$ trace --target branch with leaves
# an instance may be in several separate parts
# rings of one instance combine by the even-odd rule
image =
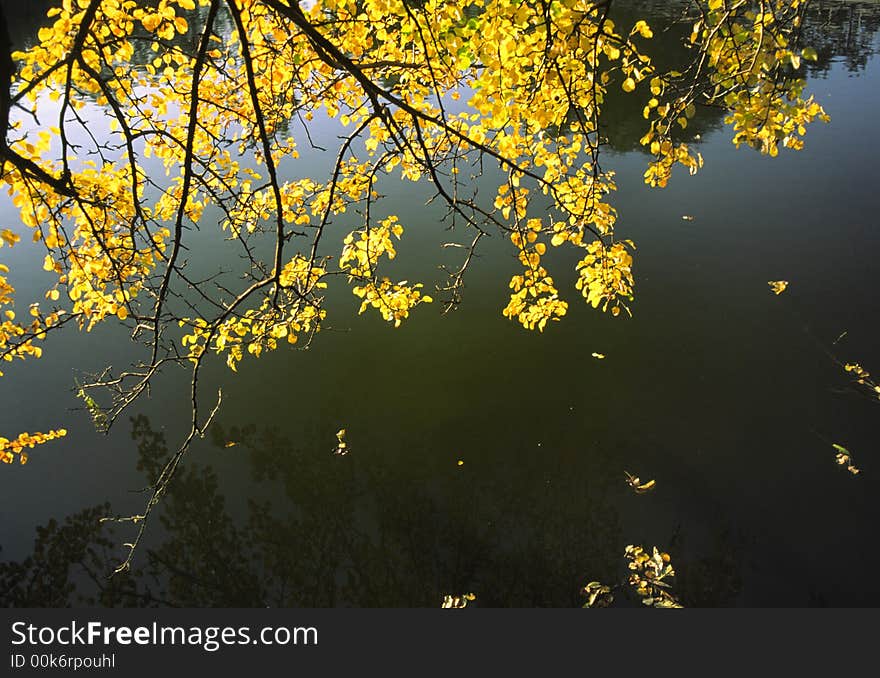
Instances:
[[[7,315],[0,334],[2,358],[40,356],[34,341],[69,321],[86,331],[107,320],[125,324],[144,353],[129,370],[97,375],[78,387],[93,419],[107,429],[147,391],[159,372],[173,367],[190,370],[190,431],[155,482],[130,551],[194,437],[203,435],[221,400],[200,414],[199,371],[213,353],[230,367],[286,344],[305,349],[329,320],[325,289],[346,279],[353,294],[395,328],[433,299],[422,283],[393,279],[384,272],[409,224],[385,209],[376,185],[390,177],[429,185],[464,259],[438,288],[445,311],[457,306],[483,239],[497,233],[511,244],[521,270],[512,276],[505,316],[539,332],[565,316],[568,304],[544,261],[549,248],[573,248],[578,257],[576,291],[593,307],[613,314],[632,313],[634,244],[616,233],[617,212],[609,203],[615,173],[602,165],[604,102],[615,88],[627,95],[650,89],[643,143],[653,157],[644,177],[650,185],[665,186],[676,163],[695,173],[703,159],[671,133],[675,125],[685,128],[699,106],[723,107],[736,141],[775,156],[780,146],[797,149],[810,122],[828,117],[804,91],[799,65],[815,54],[797,44],[805,3],[798,0],[695,0],[681,21],[692,22],[691,61],[678,70],[660,71],[649,55],[654,31],[643,19],[628,27],[614,22],[614,1],[478,0],[465,5],[447,0],[322,0],[304,5],[287,0],[64,0],[50,11],[33,48],[13,52],[6,37],[0,50],[0,73],[10,89],[0,88],[0,177],[54,280],[47,292],[51,310],[34,309],[30,325]],[[306,148],[319,149],[313,137],[319,119],[344,128],[327,175],[290,178],[285,168]],[[212,238],[242,265],[197,278],[190,260]],[[0,277],[0,305],[11,306],[14,289]]]

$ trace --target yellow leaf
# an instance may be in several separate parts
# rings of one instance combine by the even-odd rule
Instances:
[[[769,281],[768,284],[773,292],[778,295],[785,291],[789,283],[788,281],[781,280],[777,281]]]
[[[3,229],[0,233],[0,239],[3,239],[0,243],[1,248],[3,241],[11,247],[20,241],[20,236],[13,232],[9,229]]]
[[[635,491],[640,494],[648,492],[654,489],[656,485],[656,480],[651,480],[645,483],[636,485],[634,488]]]
[[[155,31],[162,21],[161,15],[157,14],[150,14],[144,16],[141,20],[143,25],[146,30],[151,32]]]

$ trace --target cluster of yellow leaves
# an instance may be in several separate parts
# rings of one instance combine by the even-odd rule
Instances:
[[[601,303],[603,312],[610,307],[613,316],[619,315],[621,307],[629,313],[631,312],[623,299],[632,300],[633,293],[632,257],[627,248],[634,248],[632,241],[626,240],[607,245],[598,240],[586,245],[587,254],[578,262],[577,268],[579,275],[576,286],[590,305],[597,309]]]
[[[38,303],[30,307],[31,322],[26,325],[16,321],[16,313],[10,308],[5,308],[0,326],[0,353],[4,361],[10,362],[17,358],[24,359],[27,355],[38,359],[42,353],[42,348],[34,344],[34,340],[44,338],[47,330],[59,321],[60,312],[54,312],[45,317],[41,314]],[[66,435],[66,430],[59,429],[43,433],[30,434],[25,432],[10,440],[0,435],[0,462],[9,464],[13,462],[16,454],[21,464],[27,463],[28,455],[24,450]],[[4,275],[10,271],[6,265],[0,263],[0,308],[13,305],[15,290]],[[10,247],[19,242],[20,237],[8,229],[3,229],[0,233],[0,247],[7,243]],[[4,374],[0,370],[0,378]]]
[[[626,547],[625,554],[630,572],[628,582],[642,599],[644,605],[659,608],[678,608],[682,607],[670,590],[668,579],[674,577],[675,573],[671,564],[669,555],[660,551],[654,546],[651,556],[640,546],[630,545]]]
[[[0,436],[0,462],[10,464],[14,462],[16,454],[21,464],[25,464],[28,459],[28,454],[24,448],[31,448],[58,438],[64,437],[68,432],[64,429],[58,429],[43,433],[22,433],[12,440]]]
[[[53,311],[44,315],[40,309],[39,304],[35,303],[29,307],[30,322],[26,323],[19,322],[15,313],[12,309],[4,309],[0,325],[0,354],[5,362],[11,362],[16,358],[23,359],[28,356],[38,359],[42,354],[42,348],[34,343],[35,340],[45,339],[48,330],[59,323],[60,315],[64,314],[63,310]],[[3,275],[0,275],[0,306],[11,303],[14,290]],[[0,263],[0,272],[8,272],[6,266]],[[4,373],[0,371],[0,377]]]
[[[46,330],[59,322],[59,317],[64,311],[52,312],[44,317],[36,303],[29,307],[31,319],[26,325],[16,320],[16,314],[13,309],[15,289],[9,282],[6,276],[9,272],[8,266],[0,263],[0,307],[3,311],[0,320],[0,355],[5,362],[12,362],[15,358],[24,359],[27,355],[38,359],[42,354],[42,348],[34,344],[34,340],[45,339]],[[6,244],[11,247],[20,241],[20,236],[8,229],[3,229],[0,233],[0,249]],[[0,377],[4,373],[0,371]]]
[[[701,153],[693,152],[685,142],[675,143],[670,138],[659,138],[655,132],[649,131],[641,140],[642,144],[650,147],[652,154],[658,158],[651,162],[644,175],[645,182],[653,187],[665,187],[671,177],[673,167],[677,163],[686,168],[691,176],[696,174],[703,165]]]
[[[374,227],[360,231],[351,232],[345,237],[340,266],[348,271],[352,277],[365,278],[373,277],[375,268],[380,258],[385,255],[389,259],[394,259],[397,254],[391,237],[400,239],[404,228],[399,224],[397,216],[389,216]]]
[[[770,0],[761,3],[708,0],[692,29],[690,44],[704,55],[700,68],[687,79],[682,73],[673,72],[652,78],[650,85],[653,97],[644,109],[644,118],[652,118],[650,129],[641,141],[657,157],[645,173],[645,181],[653,186],[665,186],[676,163],[683,165],[693,174],[702,166],[702,158],[683,143],[674,143],[671,136],[674,125],[686,128],[694,113],[695,92],[699,91],[701,103],[722,106],[730,111],[724,122],[734,128],[733,142],[737,147],[746,144],[772,157],[777,156],[780,145],[797,150],[802,148],[807,125],[815,120],[828,122],[829,118],[813,97],[803,97],[806,80],[796,74],[803,60],[815,60],[817,55],[812,48],[797,49],[790,44],[789,37],[792,30],[800,26],[802,3],[798,0]],[[669,100],[660,103],[665,94]]]
[[[42,269],[57,275],[57,283],[46,295],[55,302],[61,297],[57,286],[65,286],[69,298],[73,303],[70,312],[77,316],[81,327],[89,329],[109,315],[123,320],[128,317],[130,305],[143,287],[144,281],[162,259],[170,230],[159,226],[152,232],[138,233],[130,226],[138,217],[132,194],[132,168],[124,164],[117,166],[109,162],[100,164],[88,159],[80,162],[80,168],[72,177],[73,185],[81,199],[65,200],[48,186],[38,184],[8,164],[2,179],[8,186],[22,223],[34,229],[33,241],[42,242],[46,250]],[[51,175],[55,163],[44,162],[42,156],[48,149],[48,143],[32,145],[25,137],[11,145],[21,156],[45,167]],[[138,194],[143,186],[138,183]]]
[[[611,236],[617,216],[616,210],[603,199],[617,187],[612,180],[614,173],[609,171],[601,173],[594,177],[588,174],[587,168],[579,168],[574,178],[569,177],[556,190],[557,197],[570,215],[568,221],[558,221],[553,224],[551,243],[554,247],[559,246],[566,242],[576,246],[582,246],[585,237],[590,235],[588,228],[603,236]]]
[[[527,329],[537,329],[542,332],[548,321],[558,321],[567,311],[567,303],[560,299],[552,278],[544,267],[540,265],[541,257],[546,251],[546,244],[537,241],[538,234],[542,229],[542,221],[538,219],[529,219],[524,227],[511,233],[510,238],[519,251],[518,257],[525,269],[523,274],[513,276],[509,285],[513,291],[508,304],[503,311],[504,316],[517,319]]]
[[[217,354],[226,353],[226,365],[234,371],[246,353],[259,357],[265,350],[276,350],[280,339],[294,345],[302,334],[310,335],[319,330],[321,321],[326,317],[326,311],[321,306],[321,299],[313,294],[318,290],[325,289],[327,285],[323,280],[327,270],[319,266],[309,266],[309,261],[300,255],[296,255],[280,272],[278,298],[266,297],[259,308],[247,310],[212,324],[201,318],[183,319],[178,323],[182,326],[189,325],[192,333],[182,336],[181,343],[188,351],[189,359],[196,361],[208,345]]]
[[[135,9],[132,16],[141,22],[143,28],[161,38],[167,40],[173,39],[176,33],[183,34],[188,31],[188,23],[184,17],[176,15],[175,4],[184,10],[195,10],[195,2],[191,0],[160,0],[155,10],[143,9]]]
[[[777,144],[799,149],[806,123],[827,117],[814,101],[802,98],[803,80],[789,73],[814,53],[789,47],[787,36],[797,20],[798,1],[772,0],[766,3],[707,1],[691,40],[706,87],[682,91],[683,73],[659,73],[641,47],[654,33],[644,20],[623,28],[608,18],[605,5],[588,1],[450,0],[333,0],[288,4],[288,14],[256,0],[237,0],[206,36],[205,60],[193,58],[209,0],[101,0],[61,0],[33,48],[15,53],[17,105],[37,117],[57,118],[57,126],[37,130],[14,121],[8,145],[22,158],[58,181],[67,181],[77,197],[58,195],[57,186],[5,164],[2,177],[23,220],[46,249],[44,268],[58,277],[47,298],[57,301],[65,290],[81,326],[89,329],[103,319],[137,317],[145,289],[154,294],[175,231],[199,224],[211,204],[221,207],[220,227],[250,250],[250,239],[286,226],[285,236],[322,231],[353,206],[379,197],[372,189],[377,172],[415,181],[452,164],[448,177],[491,156],[507,173],[496,194],[493,216],[510,236],[524,271],[510,280],[512,294],[503,315],[539,331],[568,311],[541,259],[549,245],[583,248],[576,287],[591,306],[619,314],[633,296],[631,242],[615,240],[616,212],[606,199],[615,188],[612,173],[599,169],[600,113],[610,86],[632,93],[647,83],[653,96],[643,111],[651,126],[642,141],[655,157],[645,176],[649,184],[665,186],[675,163],[695,172],[703,162],[699,154],[671,138],[672,125],[686,127],[698,100],[729,108],[736,141],[775,156]],[[277,284],[257,287],[264,298],[245,311],[229,307],[216,318],[183,319],[192,331],[182,339],[194,359],[211,346],[233,369],[246,352],[255,355],[317,329],[325,314],[313,292],[327,271],[310,255],[288,253]],[[345,236],[340,262],[365,310],[372,307],[397,327],[417,304],[431,301],[418,285],[378,275],[379,258],[393,259],[402,227],[393,216]],[[292,119],[313,120],[318,113],[329,116],[361,135],[368,162],[341,153],[331,180],[302,178],[271,186],[263,170],[299,155],[289,130]],[[68,153],[74,118],[57,114],[58,101],[75,113],[89,104],[104,108],[111,129],[103,142]],[[527,217],[533,198],[548,195],[557,214],[545,223]],[[142,167],[143,158],[157,158],[169,179],[159,186]],[[32,330],[6,320],[1,331],[6,345]],[[0,294],[11,298],[12,287],[0,276]],[[237,12],[243,32],[225,20]],[[23,340],[21,354],[39,349]],[[57,322],[57,312],[44,318],[46,327]],[[188,109],[197,100],[196,126]],[[465,97],[464,108],[446,105]],[[377,85],[367,92],[363,77]]]
[[[411,309],[421,303],[430,303],[434,300],[430,296],[421,294],[422,283],[411,284],[406,281],[394,283],[386,277],[379,278],[376,274],[376,267],[380,258],[384,256],[390,260],[395,258],[396,252],[391,237],[400,238],[404,229],[398,222],[398,218],[392,215],[386,218],[373,227],[350,233],[346,236],[340,262],[340,267],[348,272],[350,280],[358,280],[364,283],[353,287],[353,293],[363,300],[358,313],[362,313],[370,306],[379,311],[384,320],[392,322],[396,328],[407,318]]]
[[[669,554],[660,551],[655,547],[650,555],[640,546],[628,545],[625,550],[625,556],[629,573],[627,582],[640,597],[644,605],[657,608],[681,608],[682,606],[672,592],[669,580],[675,576]],[[590,581],[581,591],[587,598],[584,608],[601,608],[608,607],[614,602],[613,588],[596,581]],[[628,478],[633,478],[627,474]]]

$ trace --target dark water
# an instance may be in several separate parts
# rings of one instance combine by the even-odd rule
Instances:
[[[809,88],[833,119],[808,131],[806,150],[769,159],[733,147],[717,116],[704,113],[693,127],[707,165],[696,178],[678,174],[666,190],[647,189],[640,178],[648,159],[637,151],[642,107],[611,100],[606,117],[610,136],[620,139],[603,163],[618,172],[618,233],[637,242],[634,318],[608,318],[578,302],[570,256],[547,256],[550,269],[570,304],[567,317],[541,334],[528,333],[501,316],[516,258],[497,236],[471,271],[462,306],[449,316],[423,306],[397,331],[373,315],[356,316],[357,302],[344,288],[329,293],[332,330],[320,333],[309,351],[282,351],[242,362],[237,377],[218,365],[207,379],[224,387],[224,405],[210,436],[193,447],[136,559],[134,575],[105,580],[133,534],[126,525],[109,530],[99,516],[141,511],[144,487],[183,433],[189,416],[185,374],[168,373],[108,437],[97,434],[70,389],[81,373],[126,364],[133,356],[124,330],[109,327],[54,336],[40,361],[10,365],[0,385],[0,433],[67,427],[68,438],[35,450],[28,465],[0,468],[1,545],[0,598],[6,605],[145,604],[252,606],[437,606],[445,593],[475,592],[477,605],[566,606],[582,604],[578,589],[593,578],[614,583],[624,577],[626,544],[657,545],[671,554],[678,574],[674,588],[686,605],[800,606],[880,605],[880,584],[876,582],[880,404],[859,392],[828,353],[880,372],[880,259],[877,115],[880,97],[876,4],[815,3],[808,32],[821,57],[809,74]],[[436,264],[452,261],[439,244],[467,236],[443,232],[438,211],[424,206],[429,188],[387,184],[387,208],[408,225],[398,260],[400,276],[437,283]],[[40,293],[39,254],[25,242],[2,253],[22,302]],[[849,447],[863,473],[853,477],[834,463],[833,441]],[[198,264],[208,270],[222,260],[222,249],[202,233]],[[637,497],[625,484],[624,470],[657,480],[657,490]],[[669,3],[633,3],[655,24]],[[345,426],[351,454],[334,457],[335,431]],[[674,30],[657,38],[668,59],[674,59],[678,35]],[[37,29],[29,15],[14,17],[18,39]],[[307,173],[329,161],[311,156],[290,172]],[[792,281],[779,298],[768,291],[767,280]],[[0,207],[5,225],[17,223],[5,195]]]

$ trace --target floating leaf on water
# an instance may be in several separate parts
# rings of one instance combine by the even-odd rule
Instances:
[[[668,553],[659,551],[655,546],[652,550],[652,554],[648,555],[642,546],[630,545],[626,547],[625,556],[629,560],[628,568],[631,572],[627,581],[642,599],[643,604],[657,608],[681,608],[682,606],[671,592],[669,583],[666,579],[674,577],[675,573]]]
[[[611,588],[596,581],[591,581],[582,589],[582,593],[587,596],[587,601],[582,608],[607,607],[611,605],[614,599]]]
[[[469,602],[475,600],[476,596],[472,593],[469,593],[461,595],[445,595],[440,608],[447,609],[458,609],[465,608]]]
[[[594,352],[590,355],[597,359],[603,359],[606,357],[605,354]]]
[[[239,444],[235,441],[229,441],[225,443],[224,447],[226,448],[230,448],[235,446]]]
[[[836,443],[832,443],[832,447],[837,451],[835,458],[836,463],[841,466],[846,466],[848,472],[854,475],[858,475],[861,471],[855,465],[850,451],[846,448]]]
[[[778,295],[784,292],[789,284],[789,282],[784,280],[779,280],[777,281],[769,281],[768,284],[773,292]]]
[[[638,494],[644,494],[654,489],[656,485],[656,481],[652,479],[644,483],[642,483],[639,477],[632,475],[625,471],[625,473],[627,480],[627,484]]]
[[[336,433],[337,441],[338,441],[337,446],[334,451],[334,454],[338,456],[345,456],[349,451],[347,444],[344,439],[346,433],[346,429],[342,428]]]
[[[640,494],[648,492],[654,489],[656,485],[656,481],[652,479],[644,484],[638,485],[634,488],[636,492]]]

